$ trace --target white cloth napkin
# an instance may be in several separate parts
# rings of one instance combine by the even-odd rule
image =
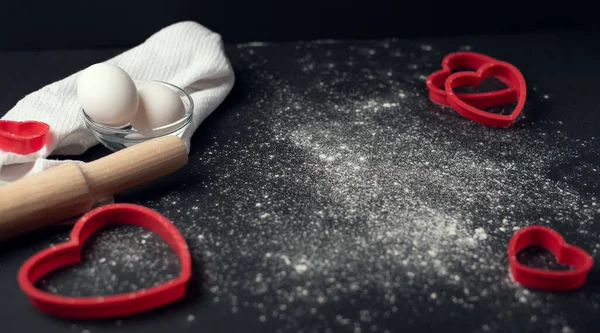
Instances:
[[[227,96],[234,84],[234,73],[224,51],[221,36],[195,22],[185,21],[168,26],[157,32],[141,44],[107,61],[122,68],[135,80],[159,80],[171,83],[187,91],[194,100],[193,120],[182,137],[189,151],[191,137],[200,124]],[[61,80],[48,85],[28,95],[18,102],[2,119],[18,121],[33,120],[41,121],[50,125],[52,138],[42,150],[29,155],[20,155],[0,150],[0,184],[38,173],[57,164],[67,162],[47,159],[51,154],[78,155],[99,143],[85,125],[75,89],[80,71]]]

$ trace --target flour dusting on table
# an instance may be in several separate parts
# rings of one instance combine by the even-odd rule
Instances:
[[[396,40],[373,43],[303,43],[270,54],[268,45],[243,45],[238,61],[246,69],[237,74],[237,85],[244,96],[212,121],[211,127],[196,135],[191,156],[201,166],[185,170],[188,182],[161,197],[141,202],[171,218],[187,239],[201,271],[206,307],[218,307],[225,312],[255,316],[257,322],[288,332],[393,332],[399,329],[427,331],[433,320],[466,323],[470,332],[502,331],[507,322],[518,321],[553,332],[576,331],[577,324],[560,307],[561,295],[527,290],[512,282],[507,269],[506,244],[515,230],[531,224],[551,225],[568,237],[579,234],[580,245],[595,254],[600,249],[598,221],[598,139],[567,136],[560,122],[539,121],[528,112],[539,100],[552,104],[551,91],[532,99],[519,122],[509,129],[492,129],[469,121],[429,101],[423,80],[426,75],[438,68],[443,52],[434,45],[417,43],[409,48],[398,48]],[[142,264],[165,269],[153,275],[146,270],[140,275],[148,281],[164,281],[167,274],[177,274],[177,266],[157,263],[157,258],[138,257]],[[600,298],[597,292],[571,294],[590,312],[597,311]],[[127,241],[122,241],[94,265],[97,269],[121,254]],[[107,275],[94,275],[92,291],[112,291],[98,288]],[[155,238],[147,238],[143,252],[161,242]],[[201,314],[190,314],[186,321],[201,325]],[[139,239],[139,233],[128,231],[130,239]],[[262,69],[269,62],[269,71]]]

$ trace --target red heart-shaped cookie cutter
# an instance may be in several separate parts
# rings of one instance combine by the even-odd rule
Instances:
[[[446,106],[451,106],[447,100],[447,92],[444,87],[447,79],[455,69],[466,68],[476,70],[482,66],[490,62],[494,62],[499,60],[486,55],[474,52],[462,51],[464,52],[454,52],[445,56],[442,61],[442,69],[435,72],[429,75],[426,80],[426,84],[429,91],[430,99],[435,103]],[[508,85],[508,88],[495,91],[478,93],[463,93],[457,94],[463,101],[475,107],[482,108],[486,108],[506,104],[517,100],[517,94],[510,80],[502,76],[498,76],[499,80]]]
[[[191,277],[191,257],[185,240],[176,228],[167,218],[152,210],[142,206],[131,204],[112,204],[95,209],[81,217],[72,230],[69,241],[44,250],[34,255],[25,262],[18,273],[18,281],[21,288],[29,298],[35,307],[44,312],[61,317],[78,318],[103,318],[124,316],[152,309],[175,301],[183,297],[186,292],[186,285]],[[94,297],[73,297],[51,294],[36,288],[34,283],[48,273],[61,267],[81,262],[81,249],[86,239],[96,231],[106,226],[115,224],[130,224],[146,228],[163,238],[172,248],[179,258],[181,266],[181,272],[178,277],[161,285],[128,293]]]
[[[36,121],[25,121],[21,122],[17,121],[0,120],[0,149],[9,152],[25,155],[33,153],[43,148],[46,143],[46,136],[50,129],[49,125],[45,123]]]
[[[499,127],[507,127],[513,123],[521,112],[525,104],[527,91],[525,79],[522,74],[516,67],[509,63],[500,61],[486,63],[474,72],[458,72],[453,74],[448,77],[445,83],[445,88],[448,94],[447,100],[452,108],[465,117],[485,125]],[[514,110],[508,115],[496,114],[484,111],[464,101],[459,95],[454,92],[454,89],[461,86],[471,86],[476,87],[482,81],[491,76],[504,77],[510,81],[510,86],[514,87],[517,95],[517,104]]]
[[[582,249],[576,246],[568,244],[560,234],[554,230],[550,228],[542,226],[530,226],[517,231],[512,237],[508,246],[508,253],[511,273],[515,281],[527,287],[550,290],[568,290],[575,289],[583,285],[593,265],[593,259],[589,253]],[[563,271],[553,271],[540,269],[529,267],[520,263],[517,258],[518,253],[522,250],[531,246],[538,246],[546,249],[553,253],[559,263],[571,266],[573,270]]]

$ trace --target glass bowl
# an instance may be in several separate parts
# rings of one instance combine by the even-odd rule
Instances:
[[[133,128],[128,124],[121,127],[113,127],[104,125],[96,122],[85,113],[85,110],[82,109],[86,125],[90,129],[93,134],[104,146],[113,151],[117,151],[130,146],[149,140],[160,137],[171,135],[175,135],[181,137],[191,122],[192,121],[194,104],[191,96],[182,89],[169,83],[161,81],[147,80],[141,81],[136,79],[135,83],[138,88],[146,84],[153,83],[157,83],[165,86],[176,92],[181,98],[185,108],[185,115],[180,119],[170,124],[160,127],[144,130],[137,130]]]

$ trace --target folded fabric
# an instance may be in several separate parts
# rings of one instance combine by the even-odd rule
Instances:
[[[158,31],[141,44],[107,61],[122,68],[135,80],[158,80],[168,82],[186,90],[194,100],[193,120],[182,137],[189,151],[191,137],[202,121],[216,109],[229,93],[234,83],[234,74],[230,63],[225,54],[221,36],[195,22],[187,21],[173,24]],[[0,150],[0,184],[38,173],[57,164],[66,162],[46,158],[52,155],[78,155],[99,143],[85,124],[76,92],[80,71],[61,80],[48,85],[28,95],[18,102],[2,119],[18,121],[33,120],[41,121],[50,125],[49,140],[43,149],[35,153],[27,155],[20,155]]]

